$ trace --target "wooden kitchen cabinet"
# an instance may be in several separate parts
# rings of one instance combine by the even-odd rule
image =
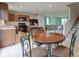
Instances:
[[[8,28],[4,29],[6,28],[2,28],[1,30],[0,28],[0,48],[3,48],[9,46],[14,45],[16,40],[16,33],[15,29]]]
[[[9,19],[10,21],[14,20],[14,14],[9,14]]]
[[[0,2],[0,19],[4,20],[8,20],[8,5],[9,4],[5,3]]]
[[[30,17],[31,16],[23,15],[19,15],[19,21],[20,19],[20,18],[27,19],[24,21],[29,21]]]
[[[26,19],[27,22],[30,18],[30,16],[17,14],[10,14],[9,12],[9,20],[12,21],[18,21],[22,18]]]
[[[18,15],[16,14],[9,14],[9,21],[18,21]]]

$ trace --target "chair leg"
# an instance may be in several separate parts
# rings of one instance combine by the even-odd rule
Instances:
[[[22,55],[24,58],[24,53]]]
[[[60,43],[57,43],[57,47],[59,44]]]
[[[71,51],[69,53],[69,57],[71,57],[73,55]]]
[[[24,48],[22,46],[22,55],[24,58]]]
[[[71,55],[74,56],[73,52],[72,51]]]
[[[62,45],[62,43],[57,43],[57,47],[59,45]]]
[[[51,44],[48,44],[48,57],[51,57]]]

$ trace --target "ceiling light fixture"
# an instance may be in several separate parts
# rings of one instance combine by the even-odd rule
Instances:
[[[23,8],[25,6],[21,5],[20,8]]]
[[[49,7],[52,7],[51,3],[50,5],[49,3]]]
[[[37,10],[40,11],[42,11],[42,9]]]

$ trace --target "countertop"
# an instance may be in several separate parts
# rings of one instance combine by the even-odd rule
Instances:
[[[13,26],[0,26],[0,30],[12,29],[17,29]]]

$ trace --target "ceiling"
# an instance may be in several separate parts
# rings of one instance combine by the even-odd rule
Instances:
[[[34,14],[47,15],[55,15],[53,16],[57,15],[64,16],[68,16],[69,8],[66,6],[71,4],[75,2],[8,2],[9,10],[12,11],[25,12],[31,13]]]

